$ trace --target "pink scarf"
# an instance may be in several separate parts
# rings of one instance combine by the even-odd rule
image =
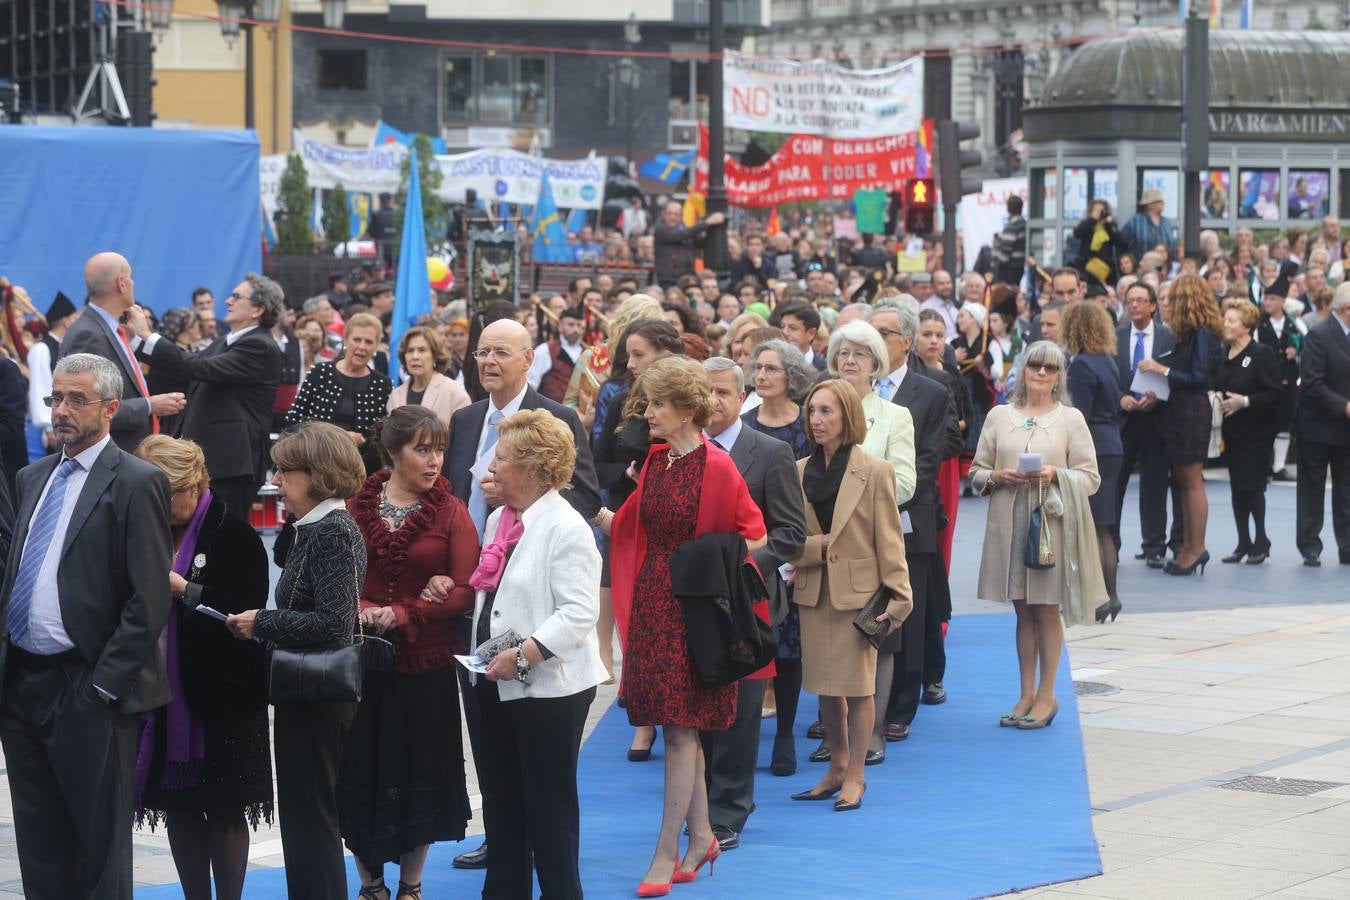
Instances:
[[[491,542],[483,548],[479,563],[470,578],[470,585],[477,590],[492,591],[497,589],[505,567],[508,552],[522,538],[524,526],[514,510],[509,507],[503,507],[495,534]]]

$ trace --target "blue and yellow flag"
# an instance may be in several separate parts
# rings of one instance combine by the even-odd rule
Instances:
[[[546,173],[542,178],[539,198],[535,206],[531,229],[533,244],[532,259],[537,262],[569,263],[573,261],[573,251],[569,244],[563,222],[555,203],[550,182]]]
[[[639,174],[643,177],[652,179],[673,185],[680,182],[691,165],[694,158],[694,150],[681,154],[676,155],[668,154],[657,154],[653,160],[643,163],[639,167]]]

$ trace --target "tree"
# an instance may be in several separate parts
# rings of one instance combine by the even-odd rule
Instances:
[[[339,181],[333,190],[327,192],[324,202],[322,219],[325,235],[325,244],[328,252],[349,240],[351,232],[351,215],[348,195],[342,182]]]
[[[276,225],[279,252],[285,254],[309,254],[315,252],[314,237],[311,221],[313,199],[303,162],[298,154],[291,154],[287,160],[286,169],[279,183],[279,203],[280,217]]]
[[[417,154],[425,231],[427,245],[422,255],[430,255],[444,240],[448,224],[444,205],[437,193],[443,181],[443,174],[436,161],[430,138],[424,134],[416,134],[413,144]],[[411,153],[402,162],[400,186],[395,199],[396,217],[396,226],[401,239],[404,212],[410,178],[410,167]]]

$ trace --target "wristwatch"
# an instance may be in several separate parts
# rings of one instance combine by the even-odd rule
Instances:
[[[516,680],[526,684],[527,677],[531,667],[523,652],[523,644],[516,647]]]

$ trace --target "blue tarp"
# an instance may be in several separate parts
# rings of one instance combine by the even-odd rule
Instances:
[[[247,271],[261,270],[261,243],[259,229],[259,144],[254,132],[143,129],[139,128],[0,126],[0,274],[27,289],[39,310],[45,310],[59,289],[79,304],[84,297],[83,265],[92,254],[108,250],[122,253],[131,263],[138,301],[159,313],[173,306],[190,306],[191,291],[201,284],[223,299]]]

